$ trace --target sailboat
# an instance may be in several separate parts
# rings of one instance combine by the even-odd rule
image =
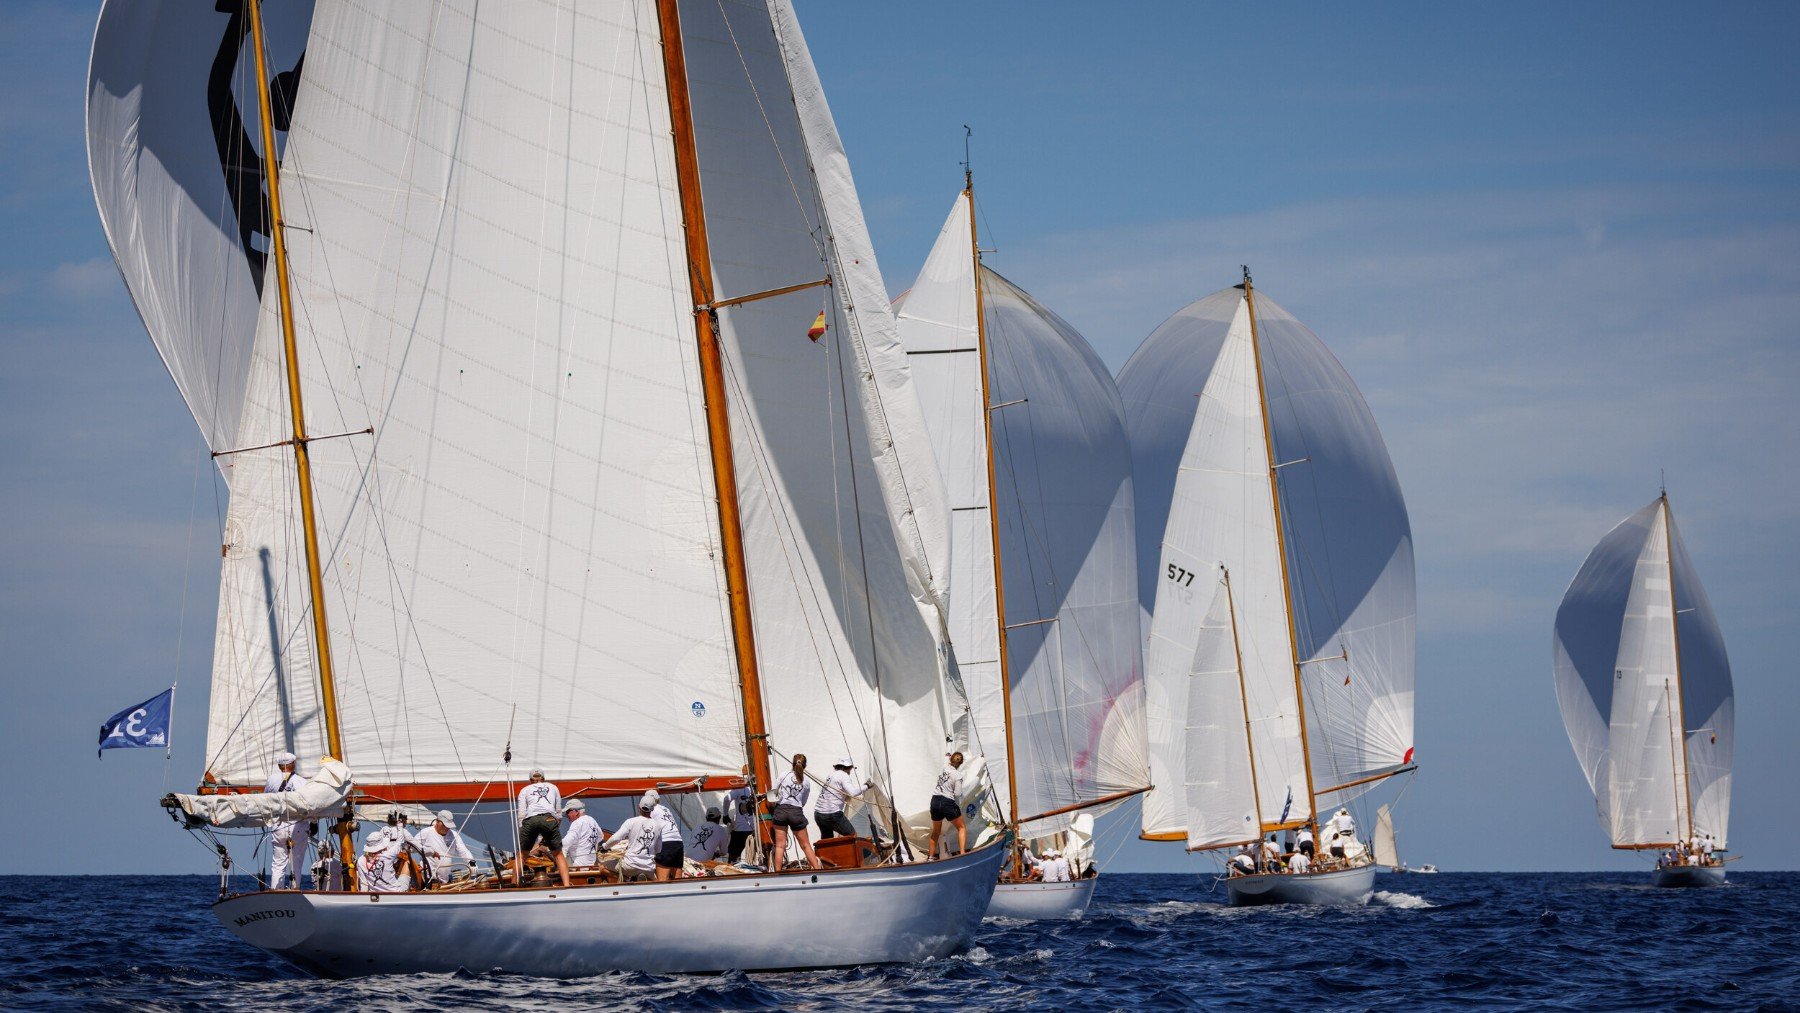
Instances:
[[[1558,701],[1573,749],[1595,795],[1600,823],[1615,849],[1663,852],[1651,879],[1658,886],[1716,886],[1724,884],[1735,722],[1731,672],[1718,622],[1674,522],[1666,491],[1612,529],[1591,551],[1565,593],[1554,623],[1553,656]]]
[[[971,174],[965,181],[914,286],[897,304],[898,321],[952,508],[951,574],[947,604],[963,684],[969,693],[974,735],[1021,851],[994,892],[988,916],[1027,919],[1075,918],[1085,912],[1097,883],[1092,854],[1092,819],[1149,787],[1143,740],[1143,692],[1135,586],[1132,485],[1122,406],[1107,368],[1076,330],[983,262],[976,232]],[[1075,868],[1070,882],[1042,882],[1026,877],[1026,849],[1059,851]]]
[[[1010,845],[1005,838],[941,861],[905,862],[943,751],[960,747],[962,700],[934,562],[948,557],[948,508],[840,141],[790,4],[659,1],[574,6],[547,2],[278,5],[305,28],[282,49],[265,35],[262,4],[112,3],[103,6],[89,75],[90,164],[102,217],[128,286],[229,484],[205,765],[201,789],[164,802],[197,835],[288,819],[338,819],[337,855],[352,854],[351,828],[371,810],[423,804],[507,812],[528,768],[542,768],[567,798],[767,790],[790,756],[855,754],[888,803],[877,860],[791,872],[767,854],[767,871],[656,882],[524,887],[480,875],[459,889],[395,893],[230,889],[228,850],[215,915],[236,936],[322,976],[489,969],[544,976],[841,966],[937,958],[968,944]],[[263,779],[283,750],[309,758],[305,790],[263,794]]]
[[[1318,844],[1310,870],[1295,874],[1256,859],[1255,871],[1224,880],[1231,903],[1362,903],[1370,895],[1376,866],[1359,840],[1345,838],[1342,857],[1333,857],[1328,825],[1342,829],[1348,818],[1329,813],[1396,775],[1414,770],[1413,725],[1415,594],[1410,529],[1400,488],[1374,419],[1351,379],[1321,342],[1284,309],[1255,290],[1246,268],[1243,283],[1184,307],[1148,337],[1120,372],[1138,484],[1139,598],[1149,612],[1145,662],[1152,790],[1142,802],[1142,837],[1207,852],[1258,848],[1265,836],[1309,829]]]

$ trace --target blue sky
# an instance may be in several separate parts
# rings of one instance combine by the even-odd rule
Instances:
[[[1504,5],[994,4],[806,2],[800,12],[852,161],[891,290],[908,286],[959,187],[963,123],[971,124],[988,262],[1074,323],[1116,369],[1145,334],[1184,303],[1235,282],[1238,263],[1331,345],[1361,386],[1386,434],[1411,510],[1419,569],[1419,774],[1399,809],[1405,857],[1458,869],[1639,868],[1607,848],[1554,706],[1549,626],[1562,591],[1594,540],[1653,496],[1664,469],[1679,522],[1724,626],[1739,695],[1733,843],[1747,869],[1793,867],[1784,845],[1799,800],[1792,637],[1800,477],[1800,91],[1790,56],[1800,40],[1800,6],[1736,4],[1705,11],[1671,4]],[[48,840],[42,821],[12,820],[0,834],[0,871],[203,871],[207,860],[153,803],[196,775],[216,584],[218,501],[194,426],[135,317],[104,244],[86,178],[81,129],[86,57],[96,4],[14,1],[0,7],[0,283],[0,688],[0,765],[19,787],[98,804],[70,835]],[[90,752],[98,721],[180,675],[175,756]],[[1202,868],[1172,847],[1125,842],[1110,867],[1149,872]],[[1130,835],[1110,830],[1101,854]]]

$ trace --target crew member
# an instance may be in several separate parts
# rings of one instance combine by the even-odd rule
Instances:
[[[533,769],[527,786],[521,790],[517,800],[520,820],[519,849],[514,862],[515,884],[524,884],[524,857],[541,840],[552,855],[563,887],[570,887],[568,865],[562,849],[562,835],[557,814],[561,808],[560,792],[555,785],[548,782],[542,769]]]
[[[1300,874],[1309,872],[1311,862],[1307,852],[1297,851],[1289,857],[1287,869],[1289,873]]]
[[[1253,843],[1245,843],[1239,851],[1230,861],[1230,865],[1234,874],[1241,875],[1252,874],[1256,872],[1256,861]]]
[[[418,833],[412,840],[427,860],[430,877],[438,884],[448,883],[451,877],[452,866],[455,861],[472,865],[474,858],[462,836],[456,829],[453,814],[448,810],[442,810],[437,813],[433,823]]]
[[[726,849],[730,831],[723,825],[721,810],[717,807],[711,807],[706,811],[705,819],[695,831],[693,857],[697,861],[704,863],[716,862]]]
[[[962,791],[962,776],[960,770],[965,758],[961,752],[949,753],[947,765],[938,777],[930,803],[930,815],[932,822],[932,829],[930,853],[933,860],[938,858],[938,842],[944,821],[951,821],[957,830],[958,854],[966,852],[966,825],[960,802]]]
[[[1304,855],[1310,859],[1315,856],[1316,846],[1311,826],[1303,826],[1298,829],[1296,840],[1296,852]]]
[[[270,889],[302,888],[301,874],[307,865],[307,855],[310,845],[310,823],[295,820],[284,820],[273,824],[270,873]],[[294,753],[285,751],[276,756],[276,771],[268,778],[264,791],[270,793],[297,791],[306,785],[307,781],[297,773],[297,758]]]
[[[666,881],[680,878],[684,860],[684,841],[680,827],[673,812],[660,802],[660,793],[655,789],[649,789],[643,797],[652,803],[652,817],[662,823],[661,843],[656,857],[657,879]]]
[[[734,864],[740,861],[747,843],[754,832],[756,813],[755,792],[746,784],[729,792],[726,799],[727,813],[731,822],[728,861]],[[749,768],[746,764],[741,771],[748,778]]]
[[[651,816],[655,803],[646,797],[639,802],[638,814],[624,821],[605,842],[602,852],[623,851],[618,868],[620,879],[627,882],[656,879],[657,873],[656,856],[662,840],[662,821]]]
[[[405,892],[411,889],[411,864],[399,849],[403,846],[384,831],[376,831],[365,841],[360,880],[362,891],[374,893],[390,893]]]
[[[1346,838],[1354,837],[1356,828],[1354,819],[1347,808],[1340,808],[1330,822],[1331,828]]]
[[[587,814],[585,803],[577,798],[564,803],[564,814],[570,825],[564,833],[564,847],[567,863],[571,868],[583,868],[595,865],[603,836],[601,828],[592,816]]]
[[[844,812],[848,799],[857,796],[873,785],[871,781],[865,780],[859,785],[850,773],[856,768],[852,758],[845,756],[838,759],[831,774],[824,781],[815,809],[814,818],[821,839],[839,836],[855,836],[856,831]]]
[[[1070,863],[1058,849],[1049,849],[1046,853],[1046,860],[1043,864],[1043,882],[1070,882],[1072,877]]]
[[[1278,871],[1281,867],[1283,853],[1277,841],[1277,835],[1271,833],[1268,838],[1263,844],[1261,850],[1262,865],[1269,871]]]
[[[795,754],[790,770],[782,775],[770,796],[773,807],[772,814],[774,868],[778,870],[785,866],[787,857],[787,839],[790,831],[798,843],[808,868],[817,869],[820,865],[809,839],[804,806],[810,800],[811,786],[806,779],[807,757],[803,754]]]

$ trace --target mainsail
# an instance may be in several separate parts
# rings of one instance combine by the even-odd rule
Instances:
[[[956,200],[916,283],[898,305],[899,322],[953,511],[949,612],[962,680],[970,695],[977,741],[1002,799],[1016,789],[1019,818],[1033,839],[1063,831],[1081,808],[1102,806],[1147,785],[1132,536],[1133,508],[1128,448],[1117,391],[1098,356],[1071,326],[997,273],[977,262],[971,225],[972,195],[966,189]],[[998,636],[1000,600],[1004,600],[1011,727],[1008,735]],[[996,531],[1004,585],[996,596],[994,560]],[[990,515],[989,453],[996,511]],[[991,412],[991,448],[983,416]],[[988,376],[982,383],[983,340]]]
[[[1730,672],[1718,624],[1673,521],[1666,496],[1660,496],[1610,530],[1589,555],[1566,592],[1556,618],[1553,649],[1558,698],[1572,746],[1594,792],[1601,824],[1617,848],[1664,847],[1698,834],[1710,834],[1720,848],[1726,847],[1734,722]]]
[[[1399,486],[1374,419],[1351,379],[1319,340],[1275,302],[1240,285],[1185,307],[1147,338],[1120,373],[1139,492],[1139,595],[1150,616],[1145,661],[1153,784],[1185,786],[1183,793],[1153,790],[1142,808],[1144,837],[1186,841],[1191,848],[1220,847],[1314,818],[1311,798],[1337,805],[1412,762],[1414,583],[1410,530]],[[1247,801],[1256,809],[1256,820],[1243,819]],[[1234,624],[1235,652],[1224,638]]]
[[[530,765],[563,782],[674,784],[736,776],[748,757],[696,345],[692,271],[709,273],[719,333],[769,748],[776,756],[849,754],[920,809],[961,705],[943,639],[932,556],[946,525],[919,414],[842,153],[787,4],[689,2],[678,5],[709,262],[691,262],[663,54],[656,4],[442,3],[389,7],[320,0],[282,169],[304,389],[314,433],[374,433],[312,442],[345,756],[363,793],[425,799],[497,796]],[[324,751],[289,457],[279,448],[234,455],[207,752],[210,772],[227,785],[258,782],[275,750]],[[279,444],[289,425],[275,300],[264,300],[234,448]],[[817,342],[806,331],[821,311],[830,324]]]
[[[135,306],[212,451],[232,449],[248,373],[269,236],[256,108],[255,66],[242,5],[178,0],[106,0],[97,23],[89,69],[86,128],[89,166],[102,225]],[[278,122],[289,114],[302,72],[302,56],[314,0],[276,0],[266,5],[267,34]]]

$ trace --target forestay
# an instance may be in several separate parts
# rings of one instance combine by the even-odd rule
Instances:
[[[313,433],[374,429],[374,436],[313,442],[345,750],[362,783],[488,783],[542,765],[553,780],[736,774],[746,758],[695,345],[692,299],[657,17],[652,4],[578,6],[526,1],[496,11],[467,1],[371,8],[321,1],[282,178],[291,230],[303,384]],[[918,453],[919,412],[895,354],[885,300],[864,298],[843,261],[874,270],[846,173],[822,199],[810,147],[830,123],[785,5],[688,3],[680,11],[718,301],[831,277],[838,283],[718,308],[755,623],[772,744],[779,754],[902,756],[919,771],[893,775],[927,785],[945,741],[950,688],[928,558],[933,488],[887,474]],[[259,776],[272,749],[321,749],[293,507],[286,449],[235,457],[209,747],[213,772],[231,782]],[[281,440],[287,421],[274,299],[264,305],[239,446]],[[807,327],[822,309],[831,322],[826,340],[809,341]]]
[[[1734,726],[1730,674],[1716,620],[1663,499],[1659,497],[1610,531],[1588,556],[1566,592],[1556,620],[1553,648],[1558,698],[1572,746],[1595,794],[1601,823],[1616,846],[1667,845],[1689,835],[1691,801],[1693,833],[1710,834],[1724,847],[1729,811],[1730,765]]]
[[[102,226],[137,310],[212,451],[232,449],[250,361],[268,234],[253,58],[244,13],[190,0],[108,0],[100,10],[88,73],[86,133],[89,166]],[[285,123],[301,74],[301,57],[313,8],[313,0],[271,0],[264,9],[278,127]]]
[[[1000,275],[976,264],[972,243],[970,196],[959,195],[917,282],[900,305],[901,328],[953,508],[952,572],[949,595],[952,629],[982,748],[1002,798],[1007,797],[1006,730],[998,660],[987,456],[978,336],[987,341],[995,485],[1008,632],[1013,758],[1020,818],[1079,806],[1147,784],[1132,537],[1133,510],[1128,451],[1116,389],[1097,356],[1076,330]],[[1028,824],[1024,834],[1033,839],[1061,831],[1075,816],[1067,811]],[[976,326],[977,277],[983,328]]]

